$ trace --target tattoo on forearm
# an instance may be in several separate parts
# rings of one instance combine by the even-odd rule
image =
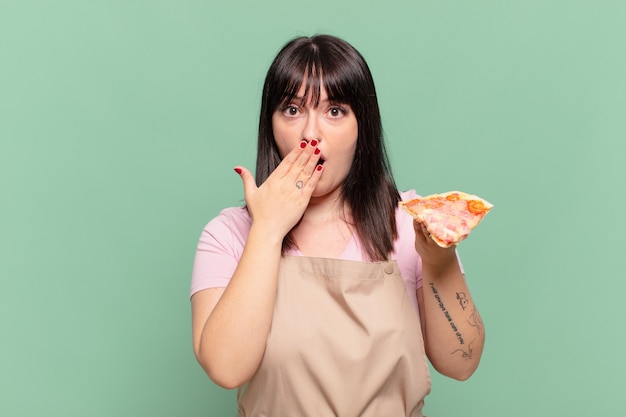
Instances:
[[[479,334],[482,334],[484,328],[482,320],[478,311],[476,308],[473,308],[470,317],[467,321],[470,325],[476,328]]]
[[[459,330],[453,321],[451,316],[447,310],[437,290],[434,285],[435,284],[430,283],[430,286],[435,298],[438,303],[440,308],[444,314],[456,336],[460,344],[464,344],[464,340]]]
[[[457,292],[456,295],[456,297],[460,304],[464,311],[469,303],[469,301],[467,298],[465,293],[463,292]]]
[[[467,359],[472,359],[473,354],[473,350],[471,346],[474,340],[473,340],[467,345],[467,349],[458,349],[452,352],[451,351],[451,355],[458,353],[456,352],[461,352],[461,357]]]

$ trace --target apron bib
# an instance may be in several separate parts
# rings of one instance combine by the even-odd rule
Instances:
[[[343,260],[287,256],[281,260],[276,301],[272,324],[263,359],[256,374],[237,391],[239,417],[422,417],[423,398],[430,392],[430,378],[424,350],[419,317],[409,299],[396,262],[367,263]]]

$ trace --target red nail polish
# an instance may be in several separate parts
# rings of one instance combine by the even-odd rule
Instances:
[[[321,152],[319,148],[316,148],[314,152],[315,155],[321,154],[319,153]]]
[[[317,171],[321,171],[323,168],[323,166],[321,165],[317,165],[316,168]]]
[[[312,139],[310,142],[311,146],[316,146],[318,143],[319,142],[315,139]]]
[[[301,142],[300,143],[300,148],[303,149],[306,147],[307,143],[308,142],[303,141]]]
[[[241,168],[237,167],[235,169],[234,167],[234,171],[238,174],[241,175],[242,171]]]

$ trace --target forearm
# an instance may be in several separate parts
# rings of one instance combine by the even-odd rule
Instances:
[[[456,379],[463,380],[468,378],[477,368],[483,349],[485,337],[485,331],[481,318],[470,294],[467,284],[456,259],[442,266],[423,264],[423,293],[425,340],[426,352],[432,364],[438,372]]]
[[[211,378],[220,385],[229,388],[234,388],[246,382],[255,372],[263,356],[273,314],[279,265],[280,264],[282,239],[278,237],[272,238],[260,228],[253,225],[238,266],[228,286],[206,321],[200,337],[197,356],[200,363]]]

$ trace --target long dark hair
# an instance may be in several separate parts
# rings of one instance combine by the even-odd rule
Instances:
[[[297,94],[306,77],[306,98],[316,105],[320,97],[321,80],[330,100],[350,104],[358,123],[358,136],[355,154],[349,173],[343,184],[341,197],[350,209],[355,228],[367,256],[373,261],[385,261],[393,250],[393,243],[397,237],[395,216],[399,195],[392,174],[383,138],[382,126],[373,78],[367,64],[361,54],[345,40],[329,35],[318,35],[311,37],[301,37],[293,39],[282,48],[269,68],[264,84],[260,114],[256,176],[257,185],[262,184],[281,161],[272,128],[272,115],[283,103],[291,101]],[[283,251],[296,245],[290,232],[283,241]]]

